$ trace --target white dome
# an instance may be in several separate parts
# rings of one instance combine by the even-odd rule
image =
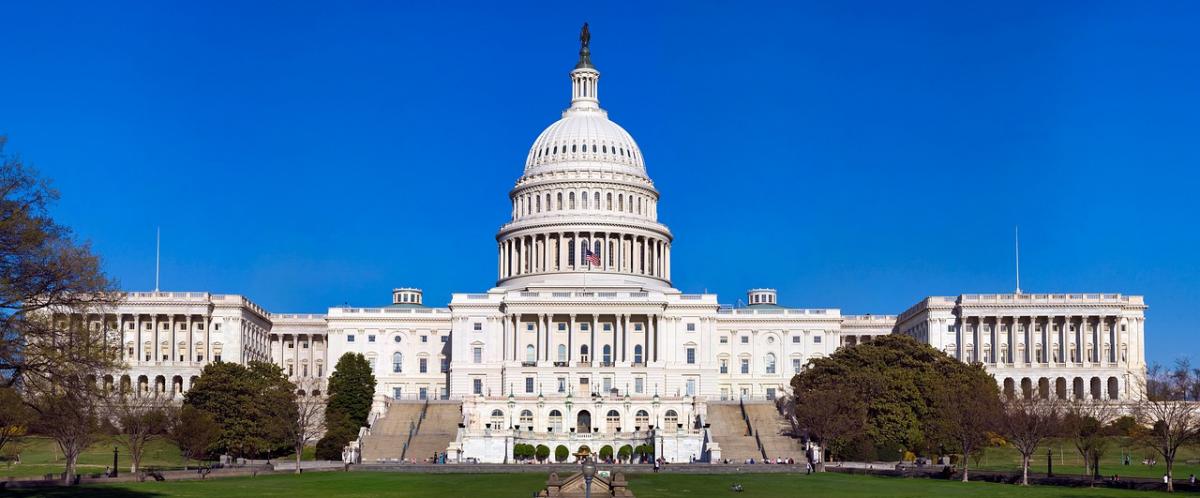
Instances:
[[[563,170],[602,170],[617,171],[646,177],[644,162],[640,151],[631,135],[619,125],[609,120],[602,109],[570,109],[564,113],[564,117],[544,130],[535,141],[528,156],[525,171],[527,175]]]

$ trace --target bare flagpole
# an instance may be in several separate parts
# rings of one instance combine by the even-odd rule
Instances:
[[[160,274],[160,257],[161,235],[161,227],[156,227],[156,258],[155,281],[155,292],[159,292]]]
[[[1016,279],[1016,294],[1021,294],[1022,292],[1020,286],[1020,276],[1019,253],[1019,226],[1014,226],[1015,259]]]

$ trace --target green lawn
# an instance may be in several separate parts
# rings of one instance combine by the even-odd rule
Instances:
[[[1105,476],[1116,474],[1129,477],[1141,477],[1160,478],[1165,472],[1165,465],[1161,457],[1157,457],[1157,464],[1153,467],[1141,464],[1144,458],[1154,456],[1152,451],[1129,445],[1128,439],[1114,438],[1101,458],[1100,471]],[[1047,457],[1047,449],[1052,450],[1054,470],[1055,474],[1084,474],[1082,458],[1069,440],[1051,442],[1037,451],[1031,465],[1031,471],[1041,473],[1046,471]],[[988,448],[984,459],[978,467],[989,470],[1014,471],[1020,469],[1020,455],[1013,448]],[[1180,450],[1176,463],[1175,476],[1185,478],[1190,474],[1200,475],[1200,449],[1185,447]],[[1130,455],[1131,461],[1129,467],[1122,464],[1122,452]],[[976,467],[976,462],[971,461],[972,468]]]
[[[53,440],[40,437],[28,437],[21,444],[21,464],[0,461],[0,478],[41,476],[50,473],[62,473],[65,468],[65,461]],[[128,452],[116,439],[106,439],[94,445],[80,456],[78,470],[81,474],[99,473],[112,465],[113,447],[118,446],[120,471],[128,472],[131,462]],[[143,467],[152,467],[162,469],[182,469],[185,463],[176,445],[167,440],[153,440],[148,446],[142,462]],[[308,446],[301,457],[309,461],[314,458],[314,448]],[[281,459],[290,459],[290,456],[282,456]]]
[[[99,497],[170,496],[199,497],[253,496],[257,498],[322,496],[391,496],[404,498],[495,497],[524,497],[541,488],[547,476],[540,474],[453,474],[445,475],[360,472],[328,472],[301,475],[275,475],[252,478],[234,478],[197,481],[131,483],[118,486],[97,486],[86,489],[86,496]],[[1023,487],[1000,484],[859,476],[826,473],[809,476],[794,474],[707,475],[655,474],[630,476],[631,490],[640,498],[699,497],[792,497],[802,495],[828,497],[928,497],[979,496],[1025,498],[1050,497],[1109,497],[1158,496],[1154,493],[1099,489],[1046,487]],[[20,492],[11,496],[63,496],[84,494],[77,488],[56,491]],[[735,494],[728,489],[734,481],[743,484],[746,492]]]

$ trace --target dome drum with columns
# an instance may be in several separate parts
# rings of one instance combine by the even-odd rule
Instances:
[[[537,284],[599,286],[620,285],[670,287],[670,249],[672,236],[668,228],[657,221],[658,192],[646,172],[643,156],[630,134],[610,119],[598,103],[599,72],[592,66],[587,45],[582,47],[578,66],[570,73],[572,92],[571,106],[535,140],[527,159],[524,173],[510,193],[513,218],[498,231],[498,287],[519,287]]]

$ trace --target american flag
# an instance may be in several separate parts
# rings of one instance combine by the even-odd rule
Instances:
[[[593,266],[601,266],[601,261],[599,255],[587,248],[584,248],[584,257],[589,264]]]

